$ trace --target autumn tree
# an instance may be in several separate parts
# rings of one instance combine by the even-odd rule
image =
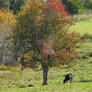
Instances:
[[[2,64],[6,63],[7,60],[9,62],[11,58],[12,54],[11,55],[12,50],[10,49],[12,49],[12,45],[10,44],[12,44],[10,40],[7,39],[11,32],[10,30],[12,29],[12,26],[16,24],[16,21],[14,15],[13,16],[12,12],[8,11],[4,9],[2,10],[0,10],[0,64]]]
[[[66,64],[71,64],[76,62],[79,56],[79,55],[76,49],[76,45],[78,44],[80,40],[77,37],[75,32],[69,32],[68,30],[71,25],[73,25],[72,19],[71,19],[67,16],[69,15],[67,11],[65,11],[65,6],[57,0],[48,0],[45,2],[44,2],[41,0],[30,0],[29,5],[27,5],[23,6],[20,12],[18,12],[17,17],[17,22],[16,29],[12,31],[13,33],[13,41],[15,46],[15,50],[16,54],[15,55],[18,60],[22,65],[29,64],[30,67],[35,69],[36,68],[40,66],[38,65],[41,65],[43,72],[43,85],[46,85],[47,83],[47,79],[49,67],[54,67]]]

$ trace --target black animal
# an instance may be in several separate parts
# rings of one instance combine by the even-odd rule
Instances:
[[[28,87],[30,87],[35,86],[33,84],[29,84]]]
[[[71,73],[66,75],[64,81],[63,79],[63,83],[65,83],[69,81],[70,81],[70,84],[72,82],[73,78],[73,74]]]

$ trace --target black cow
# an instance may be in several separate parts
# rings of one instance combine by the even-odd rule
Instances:
[[[65,83],[69,81],[70,81],[70,84],[72,82],[73,78],[73,74],[71,73],[66,75],[64,81],[63,79],[63,83]]]

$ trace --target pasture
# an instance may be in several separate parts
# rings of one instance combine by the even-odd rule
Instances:
[[[75,21],[75,25],[70,28],[70,30],[75,31],[79,33],[80,33],[81,36],[85,34],[92,34],[92,29],[91,31],[92,27],[92,15],[90,14],[91,15],[86,15],[82,14],[84,15],[75,15],[74,17]]]
[[[34,71],[28,68],[26,69],[22,72],[20,72],[20,67],[18,66],[14,67],[8,66],[9,67],[4,66],[0,66],[0,92],[92,92],[92,57],[88,57],[85,59],[80,59],[76,65],[70,66],[62,66],[59,68],[52,68],[49,70],[48,79],[48,85],[44,86],[42,86],[42,71],[41,69],[37,70]],[[83,57],[87,52],[91,52],[92,50],[92,38],[90,37],[89,36],[90,35],[92,34],[92,20],[91,18],[85,21],[75,22],[75,26],[72,27],[71,30],[75,30],[80,33],[81,38],[82,37],[85,37],[85,40],[83,44],[81,46],[79,43],[78,49]],[[69,83],[63,84],[63,81],[65,74],[70,73],[71,71],[74,75],[73,83],[71,84]],[[32,87],[28,87],[28,86],[30,83],[35,85]],[[89,34],[87,40],[85,34]]]

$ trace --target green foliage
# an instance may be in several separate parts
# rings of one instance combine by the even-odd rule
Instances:
[[[14,14],[15,14],[19,11],[21,6],[23,5],[25,0],[9,0],[10,4],[10,10],[13,10]]]
[[[84,4],[84,8],[87,9],[92,9],[92,0],[83,0]]]
[[[83,11],[83,4],[82,0],[61,0],[66,7],[66,9],[67,9],[69,13],[74,14],[79,13]]]

